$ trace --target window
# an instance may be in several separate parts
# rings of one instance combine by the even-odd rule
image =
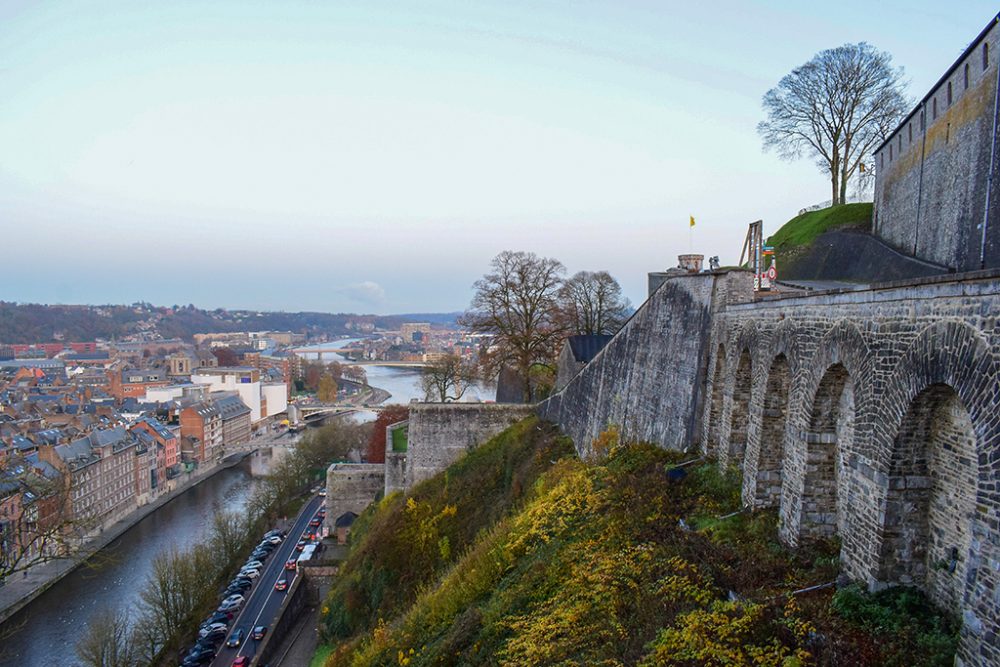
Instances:
[[[893,157],[893,148],[891,144],[889,146],[889,158],[890,162],[892,161]]]
[[[912,134],[912,122],[908,124],[908,142],[911,143],[913,139]]]
[[[984,42],[982,50],[982,54],[983,70],[988,69],[989,63],[989,44]]]
[[[902,151],[902,134],[898,135],[898,152],[901,153]]]
[[[952,83],[950,80],[947,85],[947,105],[950,106],[953,102],[953,94]]]
[[[937,105],[936,96],[932,101],[932,121],[936,120],[937,114]]]
[[[964,88],[968,90],[969,82],[969,65],[967,62],[964,66]]]

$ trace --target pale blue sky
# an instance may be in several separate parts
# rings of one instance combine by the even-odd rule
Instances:
[[[503,249],[524,249],[560,259],[571,271],[609,269],[637,304],[645,298],[645,272],[670,267],[688,247],[688,214],[696,215],[694,249],[735,263],[749,221],[763,218],[768,234],[803,207],[829,198],[827,182],[809,160],[789,164],[763,152],[754,128],[762,116],[759,99],[780,77],[822,49],[862,39],[891,52],[911,80],[910,97],[920,98],[996,12],[994,2],[840,2],[835,4],[796,2],[413,2],[112,2],[0,0],[0,220],[6,252],[0,273],[0,299],[62,303],[143,301],[267,309],[384,312],[457,310],[469,304],[471,284]]]

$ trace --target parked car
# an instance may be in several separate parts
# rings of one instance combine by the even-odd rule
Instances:
[[[181,664],[184,667],[194,667],[210,663],[215,657],[215,651],[210,649],[209,650],[196,653],[189,653]]]
[[[284,591],[288,588],[288,583],[285,578],[281,578],[276,581],[274,588],[277,591]]]
[[[240,575],[247,578],[251,579],[256,579],[260,574],[260,569],[247,569],[245,570],[241,570]]]
[[[237,610],[241,607],[245,600],[243,596],[239,594],[233,594],[226,598],[219,606],[218,610],[224,612]]]
[[[263,563],[259,560],[251,559],[244,565],[243,569],[250,569],[248,568],[258,569],[262,567]]]
[[[204,637],[213,632],[223,631],[224,633],[228,628],[227,623],[217,622],[210,625],[199,630],[199,637]]]
[[[282,536],[273,535],[275,536],[266,537],[264,541],[274,546],[280,545],[283,540]]]
[[[197,665],[201,665],[211,661],[215,656],[215,649],[210,647],[199,648],[196,646],[190,650],[184,659],[184,663],[193,663]]]
[[[230,636],[226,643],[226,647],[234,648],[239,647],[243,641],[245,633],[242,628],[236,628]]]
[[[266,634],[267,630],[267,626],[258,626],[253,629],[252,637],[254,640],[259,641],[263,639]]]
[[[223,612],[214,612],[201,624],[201,628],[207,627],[215,623],[227,623],[231,618],[232,614]]]

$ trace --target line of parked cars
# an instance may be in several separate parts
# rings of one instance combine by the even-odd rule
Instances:
[[[199,629],[199,640],[188,652],[181,663],[181,667],[198,667],[210,663],[215,657],[219,646],[229,633],[229,623],[236,617],[246,600],[246,596],[261,573],[264,562],[283,540],[285,535],[284,531],[272,530],[265,534],[263,540],[256,546],[248,560],[229,584],[224,593],[225,597],[215,612],[202,623]],[[227,647],[238,648],[246,638],[246,631],[242,628],[236,628],[225,643]],[[258,625],[250,635],[256,640],[262,640],[268,628]],[[234,665],[240,664],[239,657]]]

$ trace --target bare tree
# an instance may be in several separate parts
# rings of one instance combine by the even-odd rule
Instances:
[[[421,385],[424,392],[426,401],[435,402],[447,402],[459,400],[476,381],[477,375],[475,367],[469,362],[454,354],[447,354],[437,359],[424,368],[421,380]]]
[[[532,399],[531,370],[536,363],[549,364],[555,355],[555,349],[563,334],[563,328],[557,317],[558,294],[565,268],[555,259],[538,257],[535,253],[504,251],[491,261],[492,270],[474,284],[475,293],[470,308],[460,319],[460,323],[474,332],[489,334],[493,336],[490,354],[485,355],[487,372],[495,376],[504,365],[515,368],[522,382],[522,398],[526,403]]]
[[[120,610],[116,612],[106,609],[98,613],[90,619],[85,633],[76,646],[76,653],[85,667],[135,667],[140,664],[134,645],[132,632],[126,611]]]
[[[768,117],[757,126],[765,149],[775,149],[783,159],[795,159],[804,154],[815,158],[820,169],[830,175],[833,205],[845,203],[848,182],[860,165],[898,123],[906,112],[907,102],[903,94],[903,70],[892,66],[891,55],[864,42],[822,51],[806,63],[796,68],[763,96],[763,105]]]
[[[72,557],[78,550],[82,537],[93,523],[85,518],[73,520],[67,476],[60,475],[54,478],[47,477],[34,468],[31,463],[19,457],[13,457],[0,463],[0,585],[9,577],[27,570],[35,565],[56,559]]]
[[[627,298],[623,297],[621,286],[607,271],[580,271],[565,281],[559,291],[559,303],[560,315],[568,332],[587,335],[616,333],[627,318],[631,309],[631,304]]]

